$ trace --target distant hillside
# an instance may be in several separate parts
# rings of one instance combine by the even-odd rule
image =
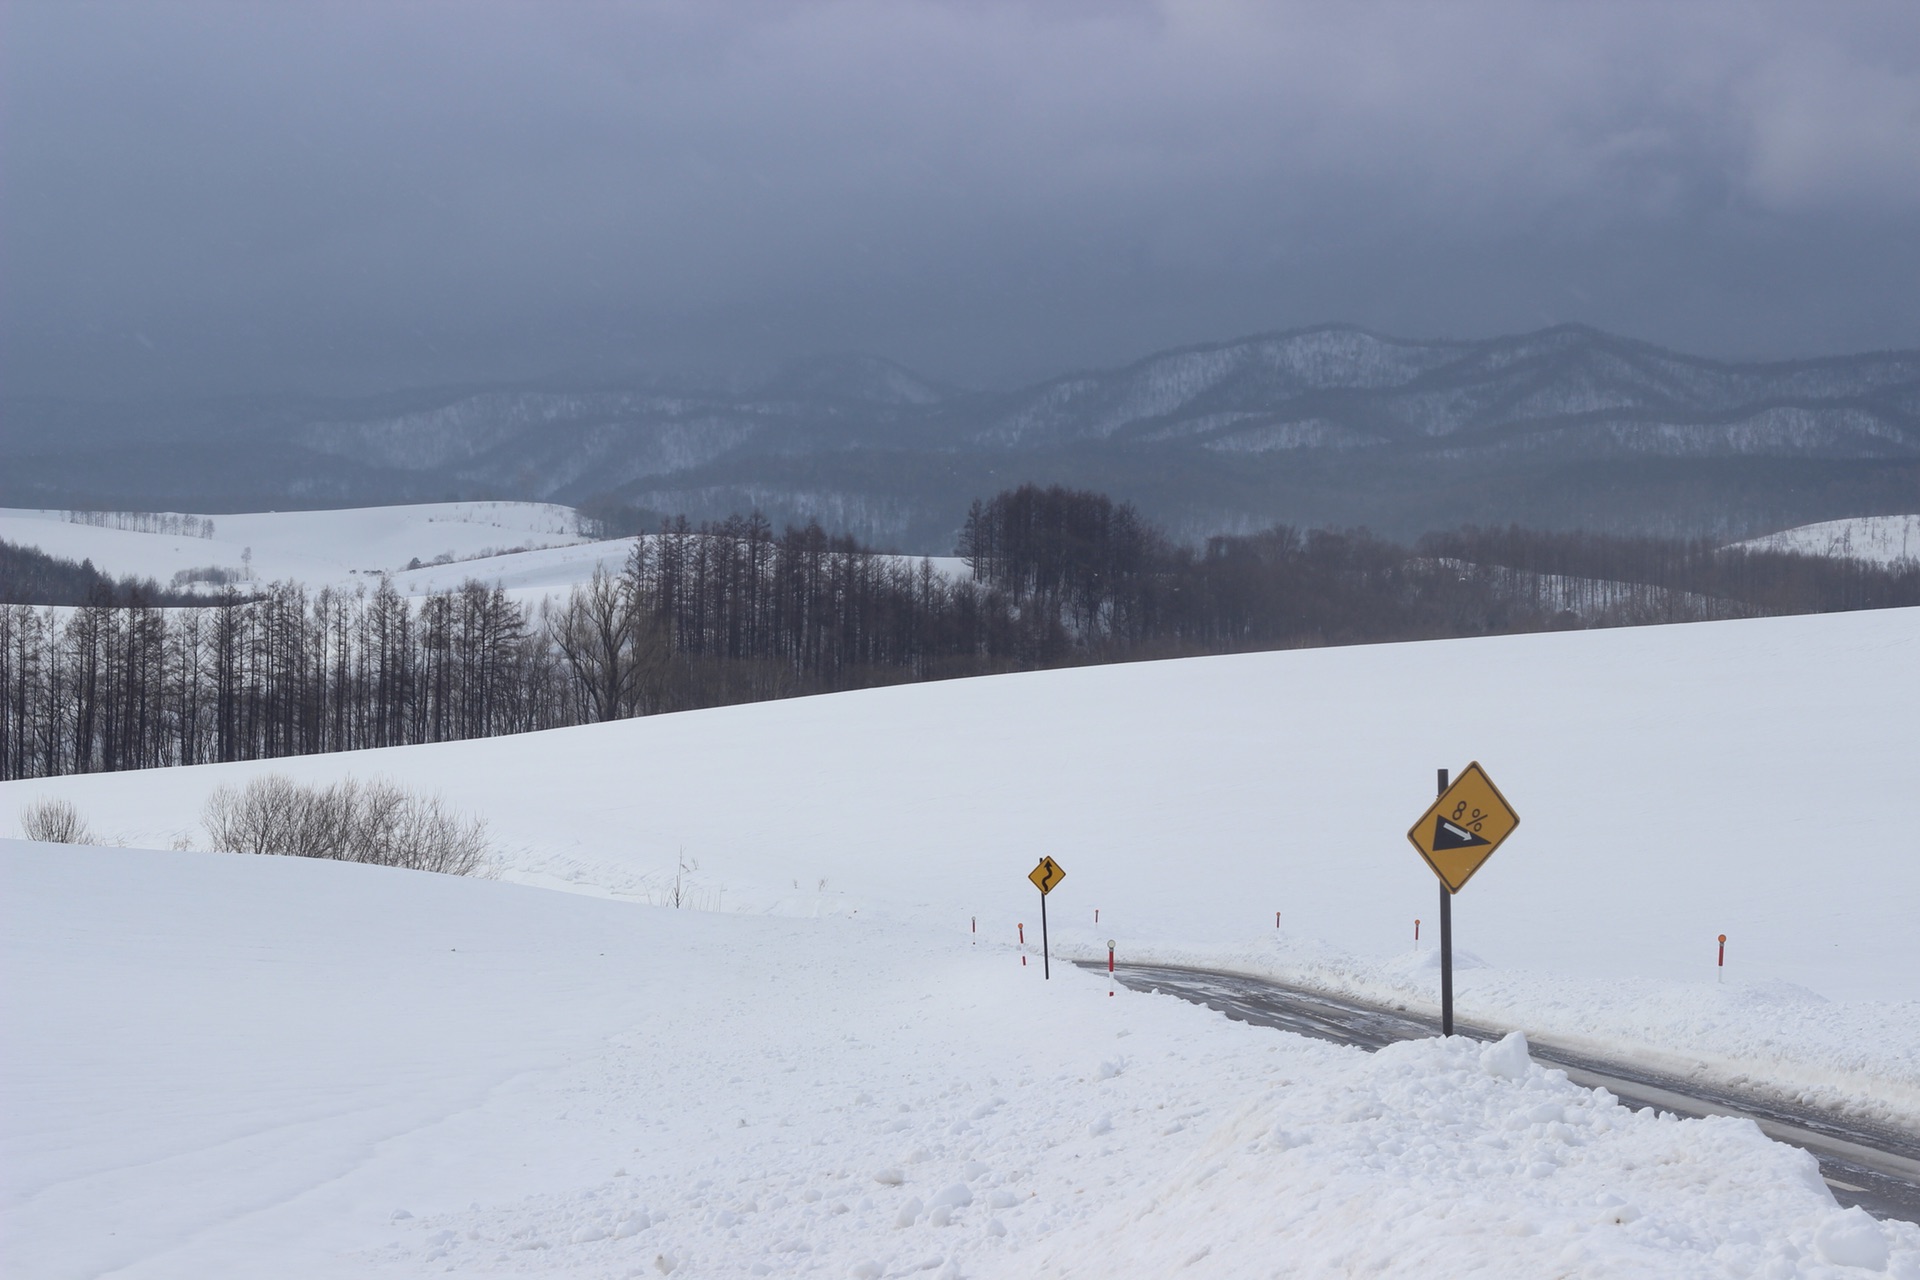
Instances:
[[[1792,552],[1856,560],[1888,566],[1920,565],[1920,514],[1837,520],[1784,530],[1744,544],[1754,549]]]
[[[840,356],[798,363],[751,387],[530,387],[451,390],[348,403],[254,401],[139,411],[8,401],[0,427],[0,504],[215,510],[475,498],[533,499],[710,517],[757,507],[777,522],[810,519],[881,545],[934,554],[950,550],[969,500],[1027,480],[1088,485],[1127,499],[1183,537],[1272,525],[1364,525],[1397,537],[1469,523],[1738,538],[1838,517],[1908,513],[1920,506],[1920,351],[1742,365],[1696,358],[1573,325],[1486,341],[1407,341],[1331,326],[1160,353],[1119,369],[1077,373],[1009,393],[959,392],[873,356]]]

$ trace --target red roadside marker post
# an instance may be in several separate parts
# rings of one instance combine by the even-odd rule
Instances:
[[[1721,933],[1718,937],[1718,951],[1717,970],[1719,982],[1724,982],[1724,969],[1725,947],[1727,935]]]

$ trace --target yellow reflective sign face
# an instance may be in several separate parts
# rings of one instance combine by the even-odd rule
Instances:
[[[1472,762],[1409,830],[1408,838],[1447,888],[1456,893],[1516,828],[1520,819],[1477,762]]]
[[[1065,872],[1051,857],[1043,857],[1028,877],[1039,889],[1043,895],[1050,893],[1052,889],[1064,880]]]

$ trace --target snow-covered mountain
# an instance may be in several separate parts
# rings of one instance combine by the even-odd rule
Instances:
[[[968,500],[1026,480],[1096,487],[1127,497],[1185,536],[1273,524],[1365,524],[1400,535],[1476,521],[1745,536],[1840,516],[1911,511],[1920,492],[1920,351],[1744,365],[1696,358],[1575,325],[1485,341],[1407,341],[1331,326],[1159,353],[1122,368],[1078,373],[1007,393],[958,392],[873,356],[839,356],[795,363],[753,386],[469,389],[353,403],[232,407],[119,422],[107,452],[99,430],[73,430],[73,406],[9,405],[0,447],[8,459],[0,500],[20,505],[211,509],[490,497],[583,503],[605,501],[701,518],[759,506],[777,521],[811,519],[910,551],[946,551]]]
[[[1115,372],[1064,378],[1006,397],[973,432],[976,442],[1028,446],[1095,438],[1194,443],[1238,452],[1407,445],[1500,454],[1517,448],[1572,457],[1671,456],[1754,453],[1833,458],[1910,457],[1920,453],[1914,394],[1920,386],[1920,352],[1771,365],[1730,365],[1687,357],[1585,328],[1570,325],[1526,336],[1483,342],[1410,342],[1334,327],[1162,353]]]

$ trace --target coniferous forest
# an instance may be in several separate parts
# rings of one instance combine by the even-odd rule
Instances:
[[[1920,605],[1920,570],[1661,539],[1467,528],[1403,546],[1354,531],[1276,529],[1176,546],[1129,506],[1096,493],[1027,486],[972,505],[959,539],[966,572],[950,576],[927,561],[876,553],[813,525],[775,530],[758,514],[693,526],[682,518],[637,541],[622,573],[601,575],[537,610],[482,582],[410,600],[384,579],[373,589],[232,586],[189,607],[149,585],[65,572],[42,556],[0,559],[33,570],[1,580],[0,647],[0,779],[249,759],[467,738],[867,686],[1088,663],[1327,645]],[[77,593],[62,604],[31,604],[62,585]]]

